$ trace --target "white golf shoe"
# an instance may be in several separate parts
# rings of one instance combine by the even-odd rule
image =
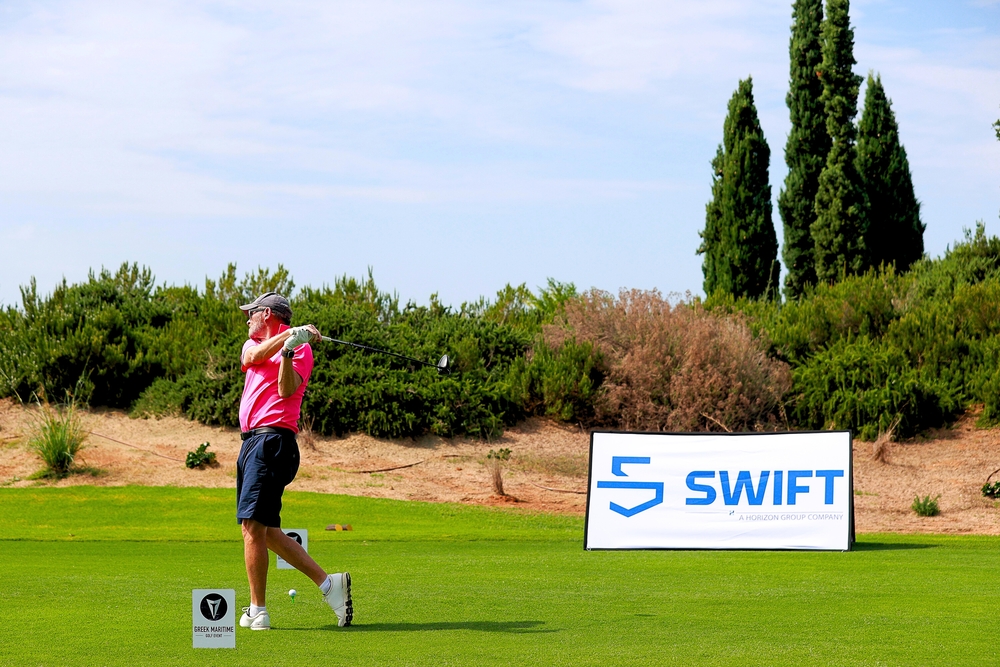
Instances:
[[[243,613],[240,619],[239,623],[241,627],[248,628],[252,630],[269,630],[271,626],[268,611],[261,611],[255,616],[252,617],[249,615],[250,607],[243,608]]]
[[[348,572],[327,575],[331,585],[330,591],[323,598],[336,614],[338,619],[338,627],[350,626],[353,618],[353,607],[351,593],[351,578]]]

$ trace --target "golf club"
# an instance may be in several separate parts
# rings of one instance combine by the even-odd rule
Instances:
[[[396,357],[430,367],[436,368],[439,374],[447,374],[450,372],[448,355],[443,355],[437,364],[422,361],[418,359],[389,351],[360,344],[341,340],[325,336],[321,336],[323,341],[331,342],[349,346],[368,351],[392,356]]]

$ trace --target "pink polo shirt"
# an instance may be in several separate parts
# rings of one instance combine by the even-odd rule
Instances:
[[[241,367],[246,374],[245,385],[240,404],[240,427],[243,432],[265,426],[286,428],[298,434],[298,425],[303,397],[314,363],[313,354],[309,344],[304,344],[298,347],[292,360],[293,368],[303,380],[297,390],[288,398],[281,398],[278,394],[278,376],[281,357],[280,350],[269,359],[255,365],[248,366],[242,363],[246,351],[260,342],[250,339],[244,344],[241,353]],[[279,332],[287,329],[287,325],[279,325]]]

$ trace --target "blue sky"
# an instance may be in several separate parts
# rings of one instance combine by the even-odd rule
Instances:
[[[0,7],[0,304],[18,303],[18,287],[36,276],[41,291],[124,261],[147,264],[161,282],[201,284],[234,260],[242,271],[285,264],[300,286],[328,283],[341,274],[363,276],[371,266],[379,287],[424,304],[432,292],[451,305],[493,294],[507,283],[541,286],[548,277],[613,291],[623,287],[699,293],[702,285],[701,258],[695,255],[711,181],[709,163],[721,138],[726,104],[740,79],[752,74],[760,118],[772,151],[771,182],[775,199],[786,172],[782,154],[789,127],[786,103],[791,2],[717,0],[431,1],[120,2],[7,0]],[[855,0],[851,9],[859,74],[877,70],[893,103],[927,228],[924,245],[935,256],[980,219],[996,234],[1000,203],[1000,146],[990,125],[1000,116],[1000,1]]]

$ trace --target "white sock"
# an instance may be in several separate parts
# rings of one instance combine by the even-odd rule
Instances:
[[[249,614],[250,617],[255,617],[262,612],[266,612],[266,606],[261,606],[259,607],[251,603]]]
[[[332,582],[328,575],[323,583],[319,585],[320,590],[323,595],[327,595],[330,591],[332,587]]]

